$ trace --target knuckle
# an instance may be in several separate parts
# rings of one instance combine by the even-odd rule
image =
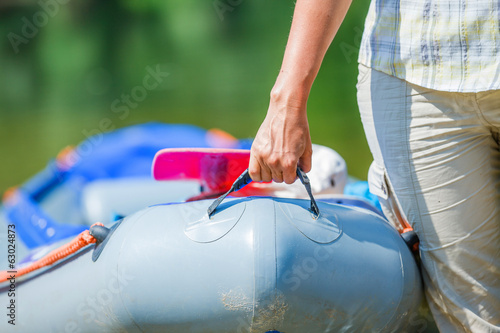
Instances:
[[[252,180],[256,181],[260,181],[260,171],[256,168],[251,166],[250,168],[249,166],[249,174],[252,179]]]
[[[282,168],[288,172],[294,171],[295,167],[296,169],[297,162],[293,159],[289,158],[285,158],[282,162]]]
[[[274,168],[278,167],[279,163],[279,158],[276,157],[276,156],[273,156],[269,157],[267,162],[269,166]]]

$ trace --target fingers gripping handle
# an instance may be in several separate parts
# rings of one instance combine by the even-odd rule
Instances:
[[[252,181],[247,168],[236,180],[231,187],[230,190],[215,200],[210,206],[207,211],[209,217],[213,215],[216,209],[227,196],[231,193],[239,190],[251,182]],[[316,220],[319,217],[320,213],[319,209],[315,200],[313,196],[309,180],[305,172],[304,172],[297,166],[297,175],[300,180],[305,187],[311,201],[310,209],[313,216]]]

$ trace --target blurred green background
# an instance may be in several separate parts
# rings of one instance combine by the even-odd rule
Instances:
[[[150,121],[193,124],[206,128],[220,128],[239,138],[253,137],[266,113],[270,90],[278,73],[292,17],[294,2],[282,0],[182,0],[111,0],[107,1],[85,0],[5,0],[0,3],[0,52],[2,73],[0,77],[0,152],[0,191],[22,182],[39,170],[64,147],[70,144],[75,145],[86,138],[86,134],[99,128],[100,119],[110,118],[114,128]],[[329,49],[309,99],[308,112],[313,142],[333,147],[345,158],[351,175],[365,179],[371,159],[358,114],[355,91],[358,49],[368,4],[368,0],[359,0],[354,2],[334,42]],[[142,84],[148,70],[157,68],[169,75],[154,89],[148,90],[144,100],[131,104],[129,113],[119,112],[116,102]]]

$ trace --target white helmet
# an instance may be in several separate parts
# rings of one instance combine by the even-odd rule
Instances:
[[[345,160],[335,151],[329,147],[313,144],[312,167],[311,171],[308,174],[311,184],[313,194],[342,194],[347,181],[347,168]]]

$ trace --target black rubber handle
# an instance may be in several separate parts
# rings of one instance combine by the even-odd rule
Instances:
[[[309,178],[307,177],[306,173],[302,171],[298,166],[297,168],[297,174],[302,183],[305,187],[308,194],[311,202],[310,209],[314,216],[314,218],[318,218],[320,214],[319,208],[313,196]]]
[[[252,181],[247,168],[236,180],[231,187],[229,191],[225,193],[214,201],[210,206],[207,211],[209,217],[212,216],[216,209],[227,196],[231,193],[239,190],[251,182]],[[310,210],[314,217],[315,218],[319,218],[320,212],[316,202],[313,196],[312,191],[309,180],[305,172],[304,172],[297,166],[297,175],[300,180],[305,187],[308,194],[310,198],[311,203]]]
[[[252,182],[248,169],[246,169],[235,181],[228,192],[225,193],[215,200],[210,206],[207,211],[209,217],[214,213],[216,209],[225,198],[231,193],[239,190],[251,182]]]

